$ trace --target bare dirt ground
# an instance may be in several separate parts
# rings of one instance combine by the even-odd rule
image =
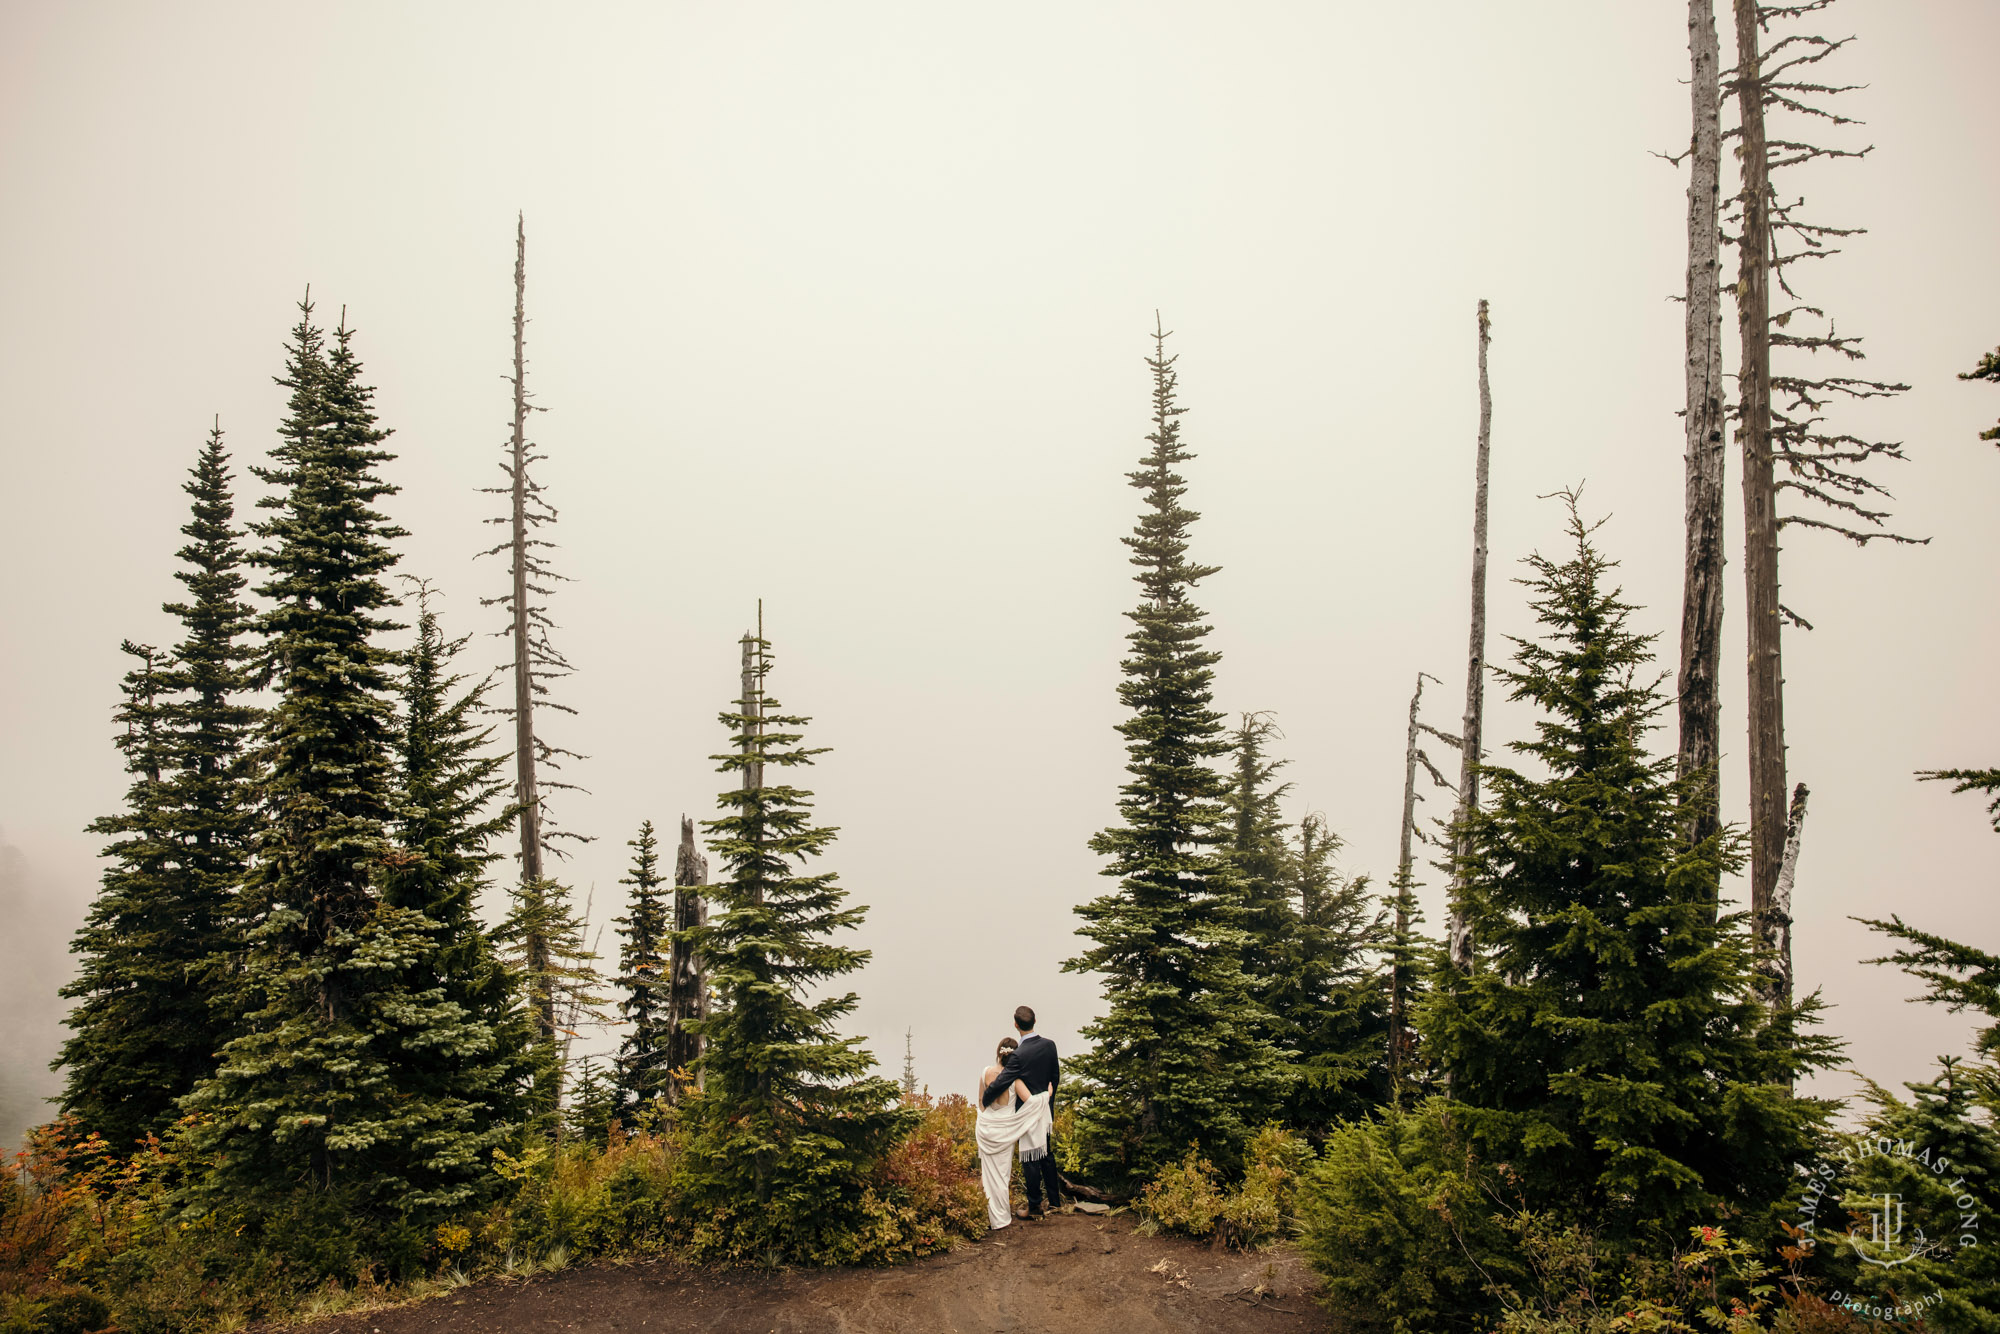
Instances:
[[[1097,1217],[1080,1214],[1015,1225],[946,1255],[895,1268],[759,1273],[705,1271],[667,1261],[591,1265],[523,1282],[487,1281],[408,1307],[341,1316],[297,1328],[312,1334],[629,1334],[698,1330],[729,1334],[1095,1334],[1203,1331],[1212,1334],[1324,1334],[1330,1327],[1313,1299],[1310,1271],[1285,1247],[1244,1255],[1166,1238],[1138,1236],[1129,1216]]]

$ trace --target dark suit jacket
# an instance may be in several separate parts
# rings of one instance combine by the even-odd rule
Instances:
[[[982,1105],[989,1105],[1000,1097],[1018,1079],[1025,1083],[1032,1095],[1054,1088],[1059,1082],[1060,1064],[1055,1043],[1040,1035],[1031,1033],[1023,1038],[994,1081],[987,1087],[982,1096]]]

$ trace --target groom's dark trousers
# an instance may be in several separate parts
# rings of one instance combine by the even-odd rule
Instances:
[[[982,1094],[982,1105],[990,1105],[1011,1088],[1016,1079],[1022,1081],[1033,1095],[1050,1089],[1051,1112],[1054,1104],[1054,1089],[1059,1082],[1060,1064],[1055,1044],[1041,1035],[1031,1033],[1024,1037],[999,1074]],[[1021,1163],[1030,1212],[1041,1212],[1045,1193],[1048,1207],[1060,1205],[1059,1175],[1056,1163],[1056,1145],[1051,1132],[1046,1156],[1033,1162]]]

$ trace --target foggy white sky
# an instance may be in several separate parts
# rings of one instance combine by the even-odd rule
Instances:
[[[554,604],[580,718],[552,720],[554,740],[589,754],[560,818],[597,838],[572,868],[607,920],[637,822],[711,815],[737,636],[765,598],[779,696],[832,751],[807,783],[842,836],[827,860],[869,912],[857,1029],[893,1073],[907,1026],[933,1088],[965,1085],[1023,999],[1070,1051],[1097,988],[1057,968],[1076,948],[1070,906],[1102,891],[1086,837],[1111,819],[1122,758],[1114,690],[1132,589],[1119,540],[1137,511],[1123,476],[1143,446],[1153,310],[1178,334],[1198,557],[1223,566],[1201,594],[1216,627],[1222,707],[1278,711],[1297,811],[1321,809],[1348,841],[1346,867],[1385,879],[1394,866],[1404,707],[1418,669],[1446,678],[1431,719],[1453,725],[1462,692],[1476,299],[1494,303],[1493,640],[1529,629],[1512,561],[1560,533],[1549,491],[1577,481],[1671,661],[1680,563],[1683,173],[1648,154],[1686,143],[1685,8],[1672,3],[533,6],[4,5],[0,6],[0,378],[8,520],[0,529],[0,837],[6,844],[5,1135],[57,1039],[49,996],[98,874],[87,821],[114,808],[125,784],[109,735],[123,636],[166,643],[182,475],[217,412],[241,465],[259,460],[281,411],[279,343],[307,282],[330,319],[345,304],[394,442],[406,570],[436,579],[450,629],[492,631],[501,567],[475,562],[504,433],[513,216],[529,221],[532,379],[568,584]],[[1797,901],[1799,977],[1824,988],[1859,1071],[1899,1081],[1966,1043],[1969,1021],[1918,1007],[1850,914],[1888,914],[1990,945],[2000,847],[1973,800],[1912,781],[1912,769],[2000,762],[2000,708],[1993,696],[2000,456],[1973,436],[2000,415],[2000,392],[1952,378],[2000,340],[1987,72],[2000,11],[1972,0],[1845,0],[1826,26],[1861,38],[1842,59],[1874,157],[1793,180],[1828,218],[1870,227],[1810,288],[1912,394],[1846,420],[1907,441],[1912,462],[1892,473],[1899,524],[1931,546],[1861,551],[1788,534],[1785,597],[1820,628],[1786,638],[1791,771],[1814,788]],[[1731,580],[1725,799],[1742,812],[1742,616]],[[1488,692],[1491,741],[1521,737],[1529,719]]]

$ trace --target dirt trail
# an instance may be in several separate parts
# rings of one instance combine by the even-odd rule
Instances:
[[[1106,1334],[1202,1331],[1212,1334],[1322,1334],[1330,1327],[1312,1299],[1310,1275],[1294,1252],[1281,1248],[1243,1256],[1165,1238],[1139,1237],[1128,1217],[1095,1218],[1082,1214],[1015,1226],[946,1255],[892,1269],[805,1271],[775,1274],[703,1271],[667,1261],[592,1265],[525,1282],[487,1281],[414,1306],[338,1317],[302,1327],[311,1334],[508,1334],[712,1331],[722,1334]],[[1269,1295],[1251,1292],[1261,1282]]]

